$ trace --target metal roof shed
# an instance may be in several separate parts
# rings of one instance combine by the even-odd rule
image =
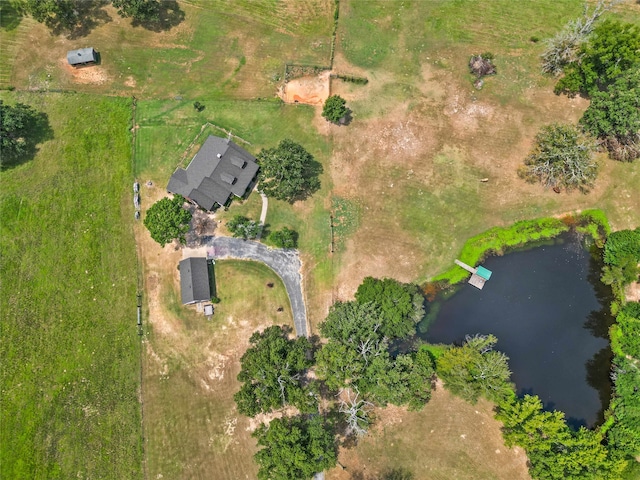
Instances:
[[[180,261],[179,265],[181,289],[181,298],[184,305],[198,302],[207,301],[211,299],[208,265],[206,257],[190,257]]]
[[[68,63],[73,66],[84,65],[97,62],[97,52],[91,47],[86,48],[68,51],[67,56]]]

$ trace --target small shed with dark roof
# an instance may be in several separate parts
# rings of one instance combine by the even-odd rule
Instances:
[[[216,204],[223,206],[227,204],[232,195],[242,198],[255,181],[259,168],[253,156],[230,140],[210,135],[186,168],[178,168],[171,177],[167,189],[170,193],[179,194],[207,210],[212,210]]]
[[[68,63],[73,66],[80,66],[95,63],[97,62],[97,53],[94,48],[88,47],[90,48],[86,48],[68,51],[67,56]]]
[[[209,274],[209,266],[206,257],[190,257],[182,260],[179,264],[182,303],[186,305],[204,301],[211,301],[211,296]]]

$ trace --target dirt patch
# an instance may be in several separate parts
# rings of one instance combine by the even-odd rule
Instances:
[[[293,79],[288,82],[278,90],[278,95],[286,103],[298,103],[312,105],[322,105],[330,94],[330,72],[326,71],[316,76],[306,76]]]
[[[66,58],[60,60],[61,67],[71,78],[74,83],[83,84],[89,84],[102,85],[111,80],[110,79],[106,71],[98,65],[92,65],[81,67],[74,67],[70,66]]]
[[[627,302],[640,302],[640,282],[636,282],[627,286],[625,290],[625,296]]]

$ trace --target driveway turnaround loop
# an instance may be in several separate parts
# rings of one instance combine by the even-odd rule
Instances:
[[[282,280],[290,300],[295,329],[298,336],[307,336],[306,309],[302,290],[301,263],[297,249],[274,249],[257,242],[227,237],[212,237],[206,240],[207,254],[215,259],[241,259],[259,261],[270,267]]]

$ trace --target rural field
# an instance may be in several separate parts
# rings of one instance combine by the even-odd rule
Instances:
[[[48,114],[51,129],[33,160],[1,172],[2,320],[2,470],[14,478],[255,479],[253,421],[237,413],[233,400],[241,359],[253,330],[293,322],[284,288],[271,269],[250,262],[220,261],[215,266],[219,304],[211,321],[180,303],[178,269],[183,253],[172,244],[161,248],[133,216],[131,182],[140,181],[142,213],[166,194],[166,183],[177,165],[186,166],[207,136],[232,134],[236,142],[254,155],[288,137],[302,145],[322,164],[321,189],[304,202],[269,201],[267,229],[292,228],[299,232],[304,292],[312,334],[336,300],[350,300],[366,275],[421,283],[450,267],[466,239],[480,232],[515,221],[592,208],[604,209],[615,230],[639,226],[640,163],[618,163],[601,156],[599,178],[590,194],[556,192],[522,181],[516,174],[540,126],[553,122],[576,122],[589,104],[585,99],[553,95],[554,79],[540,75],[539,60],[545,40],[582,12],[581,0],[519,2],[508,0],[340,0],[334,53],[331,49],[336,3],[331,0],[180,0],[169,14],[169,25],[157,32],[133,26],[110,6],[79,39],[51,34],[45,26],[19,14],[17,0],[4,1],[0,18],[0,87],[16,89],[0,95],[6,103],[25,102]],[[393,472],[411,472],[413,479],[529,479],[524,451],[504,446],[490,403],[467,404],[440,387],[420,413],[397,408],[378,409],[374,433],[339,455],[340,466],[326,473],[330,480],[375,480]],[[275,94],[283,84],[286,62],[330,66],[334,73],[367,77],[366,86],[330,79],[330,91],[344,96],[354,118],[348,126],[324,121],[317,106],[283,103]],[[471,53],[493,52],[498,72],[476,91],[467,64]],[[238,213],[257,220],[262,203],[255,193],[215,214],[217,232],[225,232],[225,222]],[[74,70],[64,62],[67,49],[93,45],[102,55],[98,66]],[[630,1],[618,5],[610,16],[640,23],[640,5]],[[143,292],[143,336],[136,334],[135,315],[138,281]]]
[[[2,373],[1,470],[4,478],[139,478],[142,470],[142,441],[140,400],[140,344],[136,324],[137,267],[133,231],[133,205],[130,199],[132,179],[128,125],[131,113],[130,100],[74,94],[2,93],[1,100],[25,102],[46,113],[51,128],[33,160],[0,172],[1,242],[2,253],[0,311],[2,315]]]

